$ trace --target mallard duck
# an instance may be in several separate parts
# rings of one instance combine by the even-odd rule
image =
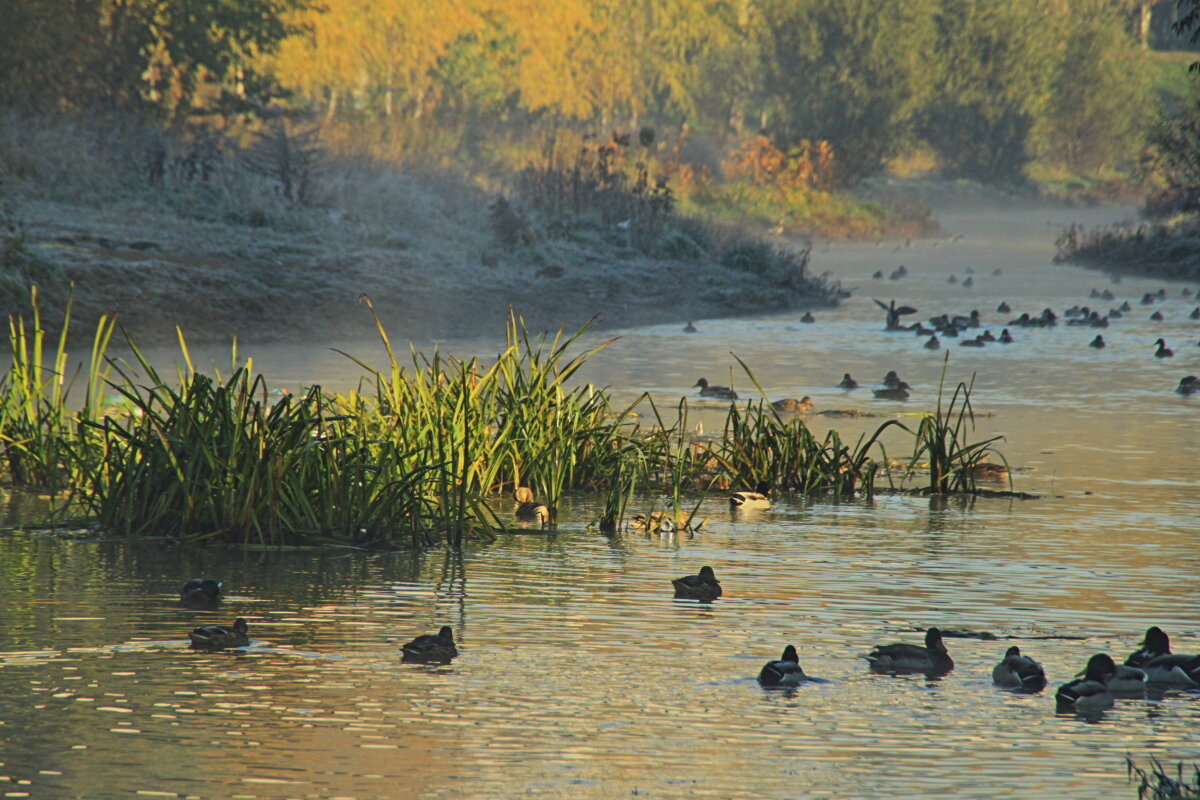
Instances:
[[[697,575],[690,575],[672,580],[675,591],[675,599],[694,599],[707,602],[717,599],[723,594],[719,581],[715,577],[713,569],[709,566],[703,566]]]
[[[1138,667],[1127,665],[1116,665],[1116,671],[1113,677],[1108,682],[1109,691],[1115,696],[1130,697],[1139,697],[1144,695],[1148,679],[1148,672]]]
[[[1008,648],[1002,661],[995,666],[993,672],[993,683],[1003,687],[1033,693],[1041,691],[1047,683],[1042,665],[1031,658],[1022,654],[1016,645]]]
[[[1102,336],[1103,335],[1098,335],[1087,345],[1092,348],[1098,349],[1102,349],[1106,347],[1106,343]]]
[[[898,388],[903,382],[899,377],[895,370],[889,370],[885,375],[882,381],[882,385],[887,388]]]
[[[901,306],[897,307],[895,300],[891,300],[888,305],[877,299],[873,300],[886,314],[886,330],[892,331],[907,329],[901,323],[901,317],[910,314],[917,313],[917,309],[907,306]]]
[[[1146,672],[1147,680],[1154,683],[1162,683],[1188,687],[1200,685],[1200,655],[1184,655],[1171,653],[1169,637],[1160,627],[1154,626],[1147,630],[1140,649],[1127,658],[1125,664],[1132,667],[1138,667]]]
[[[1156,358],[1162,358],[1173,357],[1174,354],[1172,350],[1166,347],[1165,339],[1160,338],[1154,343],[1159,347],[1154,354]]]
[[[1004,344],[1012,343],[1013,339],[1007,328],[1003,328],[1001,334],[998,338],[998,342]]]
[[[757,484],[755,491],[737,491],[732,493],[729,498],[729,503],[732,509],[766,509],[770,507],[770,503],[768,495],[770,490],[770,483],[763,481]]]
[[[1164,316],[1160,311],[1156,311],[1150,315],[1149,319],[1152,321],[1164,321]]]
[[[237,618],[231,627],[216,625],[208,625],[195,628],[189,635],[192,648],[212,651],[245,646],[249,645],[248,626],[245,618]]]
[[[1056,703],[1058,712],[1095,712],[1112,706],[1114,699],[1107,684],[1116,675],[1116,665],[1108,655],[1101,653],[1092,656],[1089,660],[1083,677],[1060,686],[1056,693]]]
[[[693,333],[697,332],[697,328],[694,326],[693,322],[689,320],[682,331],[688,333]]]
[[[219,603],[221,599],[221,588],[222,584],[210,579],[197,579],[188,580],[181,588],[181,602],[186,605],[197,606],[213,606]]]
[[[800,318],[799,322],[808,324],[816,322],[814,315],[810,312],[805,312]]]
[[[1194,393],[1200,392],[1200,379],[1195,376],[1186,376],[1180,380],[1179,385],[1175,391],[1184,396],[1188,396]]]
[[[954,669],[954,663],[945,646],[940,630],[934,626],[926,631],[924,647],[903,643],[876,646],[871,652],[864,656],[868,661],[873,671],[891,674],[906,673],[920,673],[928,675],[942,675]]]
[[[807,414],[815,410],[815,404],[809,396],[805,396],[799,400],[792,398],[779,400],[772,402],[772,406],[776,411],[803,414]]]
[[[845,390],[852,390],[858,388],[859,385],[857,381],[851,377],[850,373],[845,373],[841,381],[836,387]]]
[[[535,501],[533,492],[529,487],[517,487],[514,493],[514,498],[517,504],[515,511],[515,516],[517,520],[538,522],[544,525],[553,521],[553,512],[547,505]]]
[[[705,378],[700,378],[692,388],[701,388],[699,393],[701,397],[711,397],[719,399],[734,400],[738,399],[736,392],[729,387],[709,385]]]
[[[1007,302],[1001,302],[996,309],[997,313],[1011,313],[1011,308]]]
[[[982,338],[978,336],[972,339],[967,339],[960,342],[961,346],[981,348],[985,346],[985,342]]]
[[[925,349],[935,350],[940,348],[940,341],[936,335],[934,335],[928,340],[923,345]]]
[[[408,663],[433,664],[447,664],[458,655],[451,627],[447,625],[442,627],[437,634],[428,634],[419,636],[402,646],[402,661]]]
[[[798,662],[798,655],[794,645],[788,645],[784,650],[779,660],[771,661],[763,666],[758,677],[759,683],[765,687],[794,687],[805,681],[811,680],[803,671]]]
[[[905,400],[909,399],[909,390],[912,388],[905,382],[901,381],[899,386],[892,388],[877,389],[873,391],[874,397],[880,399],[901,400]]]

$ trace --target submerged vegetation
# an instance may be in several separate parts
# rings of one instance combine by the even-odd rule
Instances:
[[[198,374],[180,337],[185,366],[172,382],[158,373],[131,341],[132,362],[106,355],[116,322],[106,317],[97,328],[88,366],[71,375],[67,345],[68,317],[54,350],[47,348],[35,291],[32,321],[10,317],[12,365],[0,380],[0,447],[10,482],[60,492],[66,513],[83,514],[108,535],[275,546],[292,543],[417,546],[491,536],[513,517],[510,497],[522,486],[553,509],[569,491],[599,494],[606,499],[600,530],[619,531],[630,502],[647,491],[668,495],[666,518],[688,531],[707,492],[720,488],[763,485],[804,495],[845,499],[871,495],[885,461],[870,456],[888,428],[907,429],[894,419],[849,447],[834,430],[819,440],[799,418],[786,420],[764,400],[729,406],[722,435],[711,440],[690,438],[686,399],[671,421],[646,396],[619,408],[605,391],[577,380],[588,357],[613,342],[580,350],[586,327],[570,336],[533,335],[518,316],[509,318],[505,347],[491,364],[414,351],[404,364],[375,318],[389,357],[383,370],[358,361],[366,372],[357,389],[339,394],[314,386],[300,396],[273,392],[251,363],[238,364],[235,347],[229,376]],[[973,491],[972,467],[992,442],[966,442],[970,388],[961,384],[949,406],[922,422],[909,473],[923,457],[935,466],[931,491]]]

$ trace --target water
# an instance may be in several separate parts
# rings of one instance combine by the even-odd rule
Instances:
[[[1074,676],[1093,652],[1130,653],[1151,623],[1164,626],[1180,652],[1200,651],[1196,401],[1172,393],[1182,375],[1200,373],[1200,323],[1186,319],[1195,302],[1170,286],[1167,301],[1147,309],[1136,302],[1160,283],[1128,279],[1116,286],[1098,273],[1048,265],[1056,225],[1113,211],[963,211],[942,219],[958,242],[818,247],[814,263],[857,288],[853,299],[807,326],[794,314],[760,319],[696,321],[701,333],[684,335],[677,324],[628,331],[588,367],[586,377],[629,400],[645,388],[670,409],[700,375],[750,392],[730,352],[746,359],[771,398],[811,395],[819,406],[891,415],[931,408],[943,362],[915,337],[885,333],[871,296],[917,305],[924,317],[979,308],[993,332],[1021,311],[1090,303],[1088,289],[1109,287],[1135,311],[1103,332],[1110,348],[1090,351],[1091,328],[1011,329],[1017,343],[974,350],[951,344],[950,380],[975,378],[979,437],[999,434],[1018,490],[1041,495],[1039,500],[934,501],[898,495],[845,504],[780,499],[770,512],[734,516],[716,499],[706,505],[707,526],[693,538],[627,534],[610,540],[585,529],[597,512],[590,498],[568,498],[557,536],[528,532],[457,556],[305,551],[266,553],[68,541],[23,532],[0,535],[0,763],[0,792],[37,797],[676,797],[779,798],[1136,796],[1125,782],[1124,759],[1200,760],[1200,692],[1179,692],[1120,702],[1096,722],[1054,713],[1053,689],[1029,697],[993,688],[990,670],[1012,642],[1044,663],[1053,686]],[[942,680],[871,675],[860,657],[875,643],[918,640],[927,625],[992,631],[1001,641],[947,640],[958,667]],[[339,355],[250,347],[259,367],[278,380],[348,385],[358,375]],[[241,653],[191,653],[183,644],[191,626],[248,617],[253,645]],[[805,671],[830,681],[789,692],[763,691],[753,677],[789,643],[797,644]],[[453,624],[462,656],[445,668],[400,664],[400,643]],[[832,389],[846,370],[867,385],[894,368],[917,389],[906,405]],[[216,613],[182,609],[175,600],[182,581],[202,574],[223,579],[230,596]],[[669,580],[712,564],[726,595],[711,606],[672,599]],[[875,430],[882,417],[811,420],[847,433]],[[912,273],[901,282],[873,281],[870,274],[905,263]],[[1161,334],[1177,351],[1175,359],[1156,361],[1151,342]],[[709,404],[690,416],[710,430],[722,413]],[[493,342],[455,342],[452,350],[487,354]],[[29,515],[29,498],[7,502],[8,517]],[[945,281],[973,268],[974,289]],[[888,438],[892,455],[907,453],[903,435]],[[1001,299],[1014,307],[1011,316],[993,313]]]

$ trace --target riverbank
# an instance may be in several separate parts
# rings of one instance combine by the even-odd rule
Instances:
[[[1121,224],[1090,229],[1075,224],[1065,229],[1058,236],[1055,262],[1070,263],[1107,272],[1114,275],[1155,277],[1179,281],[1200,281],[1200,218],[1188,214],[1165,222],[1126,222]]]

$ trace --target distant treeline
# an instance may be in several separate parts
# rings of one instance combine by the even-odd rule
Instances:
[[[840,184],[853,182],[895,156],[921,148],[935,156],[946,174],[995,181],[1018,181],[1033,158],[1081,172],[1133,161],[1148,121],[1157,115],[1143,47],[1155,38],[1157,11],[1175,6],[1127,0],[903,0],[386,0],[21,0],[8,3],[0,33],[0,102],[52,111],[137,110],[176,124],[206,114],[258,113],[272,104],[307,111],[328,126],[347,126],[398,142],[396,152],[449,151],[483,154],[503,141],[532,140],[555,128],[692,131],[720,138],[763,133],[784,151],[806,140],[831,144]]]

